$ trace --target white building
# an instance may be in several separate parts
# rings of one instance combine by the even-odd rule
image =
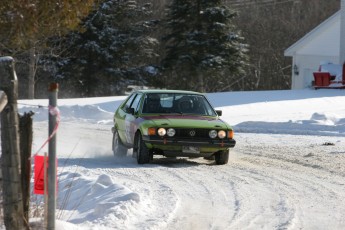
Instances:
[[[292,82],[291,89],[301,89],[311,87],[314,79],[313,72],[317,72],[321,63],[327,61],[336,64],[343,64],[345,60],[345,0],[341,0],[341,10],[336,13],[323,22],[287,49],[285,50],[284,55],[287,56],[292,57]]]

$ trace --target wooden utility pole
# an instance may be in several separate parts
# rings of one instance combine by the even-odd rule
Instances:
[[[3,180],[3,199],[4,221],[6,229],[14,229],[19,230],[26,229],[23,218],[23,205],[20,172],[20,156],[19,121],[17,104],[18,94],[18,83],[16,74],[14,68],[14,61],[12,57],[0,57],[0,90],[4,91],[8,98],[8,102],[1,113],[1,136],[2,154],[1,165]]]

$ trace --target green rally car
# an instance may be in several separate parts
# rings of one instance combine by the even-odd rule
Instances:
[[[187,91],[167,90],[140,90],[129,95],[116,111],[114,116],[113,139],[112,148],[115,156],[123,156],[127,154],[128,149],[133,148],[133,157],[137,158],[137,163],[142,164],[149,163],[153,158],[154,155],[162,155],[168,157],[199,157],[210,158],[214,156],[216,164],[220,165],[228,163],[229,153],[229,149],[235,146],[236,142],[233,138],[234,134],[230,125],[220,119],[222,112],[214,109],[204,95],[200,93]]]

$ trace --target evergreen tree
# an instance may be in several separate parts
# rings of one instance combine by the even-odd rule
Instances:
[[[169,7],[166,22],[166,26],[169,30],[167,35],[163,39],[166,45],[166,55],[163,60],[163,67],[167,76],[165,84],[175,88],[179,88],[197,90],[202,92],[209,91],[231,90],[231,85],[226,78],[233,77],[243,73],[243,67],[246,63],[247,59],[245,52],[247,47],[242,43],[243,39],[232,23],[232,19],[237,15],[226,6],[221,4],[221,0],[199,0],[195,1],[181,0],[173,0]]]
[[[67,64],[63,66],[62,73],[75,88],[84,96],[114,95],[122,93],[127,85],[131,83],[138,84],[145,84],[145,76],[149,61],[157,56],[154,50],[154,46],[158,43],[157,39],[150,37],[149,33],[157,22],[149,18],[152,12],[150,10],[150,4],[139,5],[136,1],[120,0],[106,0],[100,5],[99,9],[87,17],[83,24],[84,32],[71,34],[67,40],[71,41],[69,51],[69,60]]]

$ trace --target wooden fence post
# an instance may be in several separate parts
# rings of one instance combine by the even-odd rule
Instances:
[[[1,113],[1,136],[2,154],[1,165],[3,180],[3,199],[4,221],[6,229],[26,229],[24,222],[23,208],[22,191],[20,175],[20,156],[19,121],[17,104],[18,94],[18,86],[17,77],[14,68],[14,61],[12,57],[0,57],[0,90],[4,91],[8,98],[8,102]]]
[[[30,196],[30,188],[31,166],[31,152],[32,148],[33,130],[33,120],[32,118],[33,112],[29,112],[19,117],[20,145],[21,170],[22,193],[23,200],[23,204],[24,220],[29,221],[29,216]]]
[[[6,92],[0,91],[0,114],[1,112],[6,105],[7,103],[7,95],[4,93]]]

